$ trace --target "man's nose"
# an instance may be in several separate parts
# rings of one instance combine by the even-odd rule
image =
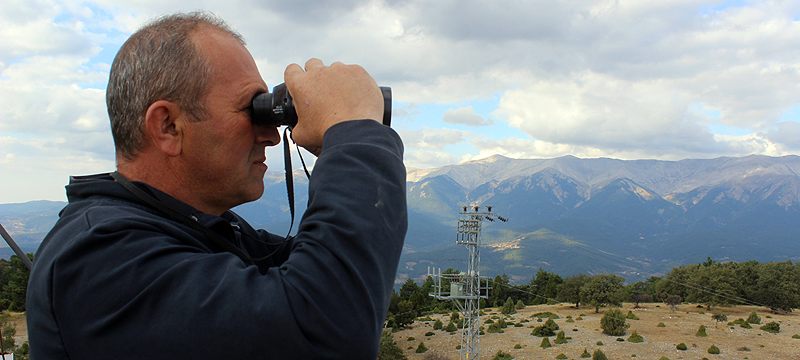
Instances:
[[[256,143],[263,144],[267,146],[273,146],[277,145],[280,141],[280,136],[277,127],[271,126],[265,126],[255,125],[254,129],[256,137],[255,139]]]

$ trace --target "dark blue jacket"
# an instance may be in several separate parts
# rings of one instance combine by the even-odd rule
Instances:
[[[324,151],[317,161],[309,185],[309,203],[294,239],[282,244],[282,238],[251,227],[231,211],[220,217],[204,214],[144,184],[136,185],[221,235],[254,258],[275,253],[256,267],[209,241],[204,233],[171,219],[140,201],[107,174],[73,178],[67,188],[68,204],[36,254],[28,289],[27,314],[32,360],[79,359],[375,359],[407,225],[402,142],[393,130],[373,121],[351,121],[331,127],[324,138]]]

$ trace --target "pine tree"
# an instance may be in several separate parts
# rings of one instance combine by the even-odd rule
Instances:
[[[403,352],[395,342],[391,334],[391,331],[384,331],[382,334],[379,347],[378,360],[406,360],[407,358],[403,353]]]
[[[511,297],[508,297],[503,306],[501,312],[504,314],[508,315],[516,313],[515,307],[515,303],[513,301]]]
[[[626,323],[626,318],[620,310],[616,309],[608,310],[601,319],[601,326],[603,329],[603,333],[613,336],[619,336],[624,335],[628,326]]]

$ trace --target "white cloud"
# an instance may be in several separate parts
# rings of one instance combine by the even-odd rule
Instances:
[[[271,86],[281,82],[284,66],[320,56],[325,62],[361,63],[381,84],[393,87],[396,126],[406,141],[406,160],[414,166],[436,166],[497,153],[513,157],[587,156],[680,158],[800,152],[798,124],[780,121],[781,115],[800,104],[800,3],[793,1],[720,2],[718,0],[489,2],[475,0],[211,1],[11,0],[0,3],[0,165],[23,171],[25,164],[72,167],[78,172],[114,164],[102,88],[108,76],[108,57],[145,21],[170,12],[208,9],[243,33],[264,77]],[[500,139],[450,129],[430,129],[443,122],[484,124],[489,120],[475,113],[472,100],[502,99],[483,131],[505,131],[504,122],[521,130],[531,138]],[[732,136],[715,134],[712,125],[723,124],[747,134]],[[453,107],[442,117],[430,108]]]
[[[403,140],[405,147],[404,159],[407,166],[413,168],[425,168],[436,167],[448,164],[452,164],[459,160],[458,154],[448,151],[448,147],[465,143],[472,134],[459,130],[444,128],[424,128],[417,130],[397,130]]]
[[[490,125],[492,122],[476,113],[472,106],[463,107],[449,110],[444,113],[443,118],[444,122],[456,124],[461,124],[473,126],[481,126]]]
[[[427,150],[421,149],[407,152],[404,157],[404,161],[407,167],[421,169],[439,167],[448,164],[453,164],[459,161],[459,157],[453,154],[443,151]]]
[[[800,151],[800,123],[794,121],[780,122],[772,129],[765,134],[766,138],[778,144],[787,151],[792,151],[796,152]]]
[[[58,54],[87,55],[95,48],[91,34],[87,33],[82,19],[91,18],[91,11],[84,7],[79,7],[74,4],[42,0],[22,1],[9,0],[0,4],[0,46],[0,59],[11,59],[27,56],[38,56]],[[63,21],[56,21],[60,17],[68,19]]]
[[[104,90],[81,87],[81,83],[95,82],[108,76],[96,70],[83,68],[83,60],[70,57],[35,57],[12,65],[4,69],[0,78],[0,97],[6,101],[0,111],[0,130],[5,131],[28,132],[37,134],[42,137],[73,132],[83,133],[90,131],[107,133],[109,127],[105,107]]]
[[[612,150],[626,150],[632,148],[647,148],[663,150],[673,150],[677,147],[690,147],[703,148],[711,145],[712,135],[697,124],[700,120],[690,110],[691,97],[679,88],[666,81],[629,81],[595,73],[587,72],[568,79],[556,81],[533,81],[528,88],[508,92],[502,97],[497,113],[508,120],[511,125],[521,129],[536,139],[554,143],[590,146]]]
[[[407,146],[434,149],[441,149],[446,146],[456,144],[465,140],[469,134],[464,131],[454,129],[442,128],[422,128],[424,129],[408,131],[399,130],[401,136]]]

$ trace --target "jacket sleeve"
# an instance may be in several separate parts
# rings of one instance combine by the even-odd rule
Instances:
[[[74,358],[155,359],[198,358],[261,359],[318,358],[375,359],[383,321],[385,317],[407,226],[405,171],[402,161],[402,143],[394,130],[372,121],[352,121],[336,125],[326,133],[323,151],[316,163],[309,187],[309,203],[286,261],[262,273],[254,266],[247,266],[234,255],[201,251],[171,237],[151,222],[130,218],[123,229],[93,223],[92,213],[86,215],[93,239],[73,249],[72,254],[80,254],[80,263],[101,264],[94,268],[74,265],[79,259],[66,255],[53,265],[52,302],[64,345]]]

